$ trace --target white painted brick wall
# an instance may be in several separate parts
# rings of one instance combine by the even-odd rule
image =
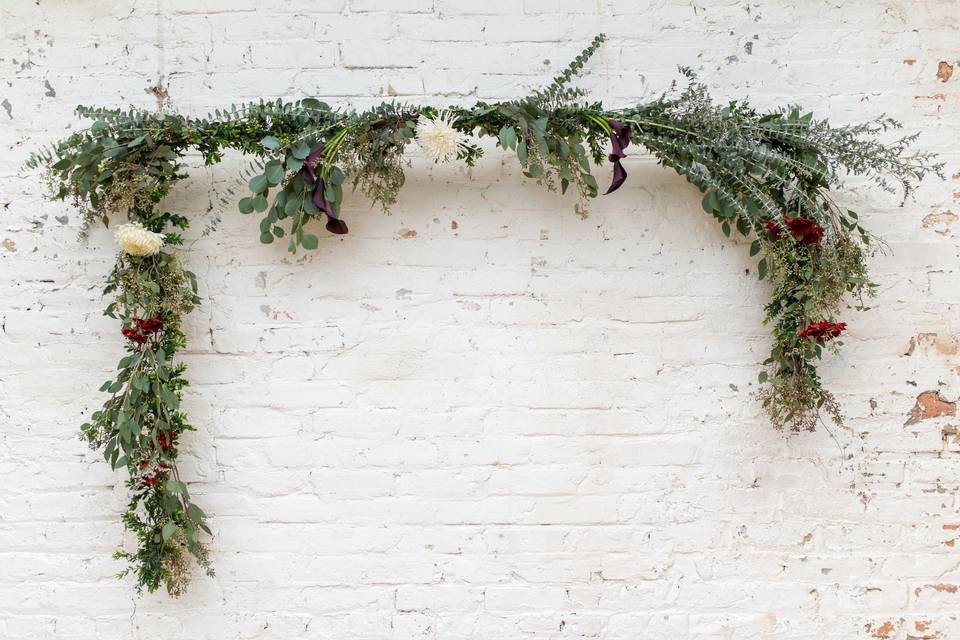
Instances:
[[[7,639],[458,638],[743,639],[960,638],[960,443],[956,416],[905,422],[920,393],[957,400],[960,296],[960,72],[941,82],[937,64],[960,62],[960,11],[955,0],[737,1],[629,0],[7,0],[0,9],[0,409],[0,637]],[[700,210],[694,189],[643,157],[630,157],[627,187],[597,202],[587,222],[573,215],[570,201],[524,182],[511,159],[494,152],[474,171],[432,166],[415,156],[401,200],[389,217],[349,196],[347,237],[322,236],[320,250],[291,258],[281,245],[259,246],[255,221],[227,211],[219,234],[192,243],[187,259],[200,276],[206,304],[189,319],[193,388],[188,403],[200,431],[186,439],[186,475],[213,524],[216,579],[197,578],[189,598],[133,597],[109,553],[127,539],[117,519],[127,496],[115,475],[75,437],[78,423],[102,400],[96,389],[115,363],[121,344],[114,321],[101,317],[100,285],[113,260],[112,241],[103,229],[79,245],[75,211],[43,200],[37,176],[17,173],[28,151],[75,128],[74,104],[151,106],[145,87],[168,82],[174,108],[191,113],[258,97],[311,95],[363,107],[385,98],[443,103],[515,97],[545,82],[599,30],[610,35],[584,83],[613,105],[646,98],[668,86],[678,64],[694,66],[722,99],[748,94],[763,108],[795,100],[840,123],[891,113],[948,162],[948,182],[929,182],[909,205],[855,185],[843,196],[891,246],[873,267],[882,289],[874,311],[844,317],[853,326],[845,352],[822,372],[849,412],[849,430],[786,437],[770,429],[750,395],[769,342],[759,320],[767,290],[756,283],[743,241],[728,241]],[[169,202],[170,209],[198,214],[241,165],[234,161],[196,174]]]

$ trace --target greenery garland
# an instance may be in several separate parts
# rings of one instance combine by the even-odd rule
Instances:
[[[520,100],[440,110],[391,102],[363,111],[335,109],[315,99],[261,102],[217,111],[204,119],[142,111],[78,107],[79,115],[93,120],[93,125],[30,157],[27,167],[46,167],[56,199],[70,198],[84,213],[84,227],[124,214],[131,221],[116,232],[122,250],[104,291],[113,298],[104,313],[120,320],[127,347],[116,376],[101,387],[110,397],[82,428],[83,437],[116,469],[126,468],[131,498],[123,520],[139,541],[136,552],[117,551],[136,575],[138,588],[181,594],[187,583],[191,556],[210,573],[202,532],[209,533],[203,512],[193,503],[176,467],[182,434],[194,428],[180,409],[186,367],[173,359],[186,343],[180,320],[199,303],[195,278],[169,249],[179,246],[189,218],[162,210],[162,202],[173,184],[185,178],[183,158],[196,150],[208,165],[219,162],[225,149],[236,149],[256,160],[243,177],[251,193],[238,200],[241,214],[260,213],[260,242],[287,241],[290,252],[318,247],[312,221],[320,218],[332,233],[347,233],[340,209],[346,182],[388,209],[404,182],[404,150],[414,139],[437,162],[455,158],[471,167],[483,152],[470,138],[493,137],[501,148],[515,152],[524,174],[549,188],[577,192],[576,212],[585,217],[587,200],[599,194],[590,163],[614,162],[613,191],[627,178],[621,160],[633,142],[685,177],[704,194],[702,204],[728,237],[734,230],[753,239],[749,255],[758,257],[758,276],[772,281],[772,297],[764,312],[775,342],[759,378],[761,402],[776,427],[811,431],[824,413],[838,423],[842,418],[836,399],[823,385],[815,367],[825,350],[835,350],[846,324],[837,320],[847,298],[859,308],[875,292],[864,262],[877,245],[852,211],[839,208],[829,196],[846,174],[865,176],[886,190],[902,189],[905,198],[927,173],[942,173],[930,154],[906,154],[916,135],[883,144],[878,136],[900,124],[884,117],[862,125],[835,127],[791,107],[761,114],[743,100],[717,106],[690,70],[681,70],[688,82],[645,104],[610,110],[569,85],[604,40],[601,34],[546,88]]]

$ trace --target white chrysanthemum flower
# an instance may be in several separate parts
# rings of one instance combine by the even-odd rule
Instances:
[[[456,158],[459,146],[463,143],[464,137],[453,126],[456,120],[452,113],[444,110],[432,119],[421,115],[418,121],[416,133],[416,139],[420,147],[436,162],[444,162]]]
[[[147,230],[138,222],[132,222],[118,227],[115,232],[115,239],[121,250],[131,255],[138,256],[152,256],[159,252],[164,243],[164,235]]]

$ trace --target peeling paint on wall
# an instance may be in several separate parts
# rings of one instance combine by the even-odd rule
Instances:
[[[936,75],[937,79],[941,82],[948,82],[952,76],[954,71],[953,65],[944,61],[940,61],[938,64],[938,69]]]
[[[949,402],[942,399],[937,391],[925,391],[918,395],[916,403],[914,407],[910,412],[905,426],[916,424],[921,421],[939,417],[956,415],[956,402]]]

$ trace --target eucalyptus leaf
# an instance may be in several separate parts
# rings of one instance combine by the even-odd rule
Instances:
[[[249,181],[249,189],[256,194],[266,193],[269,183],[268,178],[264,175],[257,175]]]
[[[504,126],[499,133],[499,143],[502,148],[507,149],[513,149],[517,142],[517,137],[515,129],[511,126]]]
[[[238,203],[238,208],[241,214],[248,214],[254,212],[254,201],[252,197],[246,197],[241,199]]]
[[[283,179],[285,174],[283,165],[279,163],[267,165],[265,175],[269,184],[272,186],[278,185]]]

